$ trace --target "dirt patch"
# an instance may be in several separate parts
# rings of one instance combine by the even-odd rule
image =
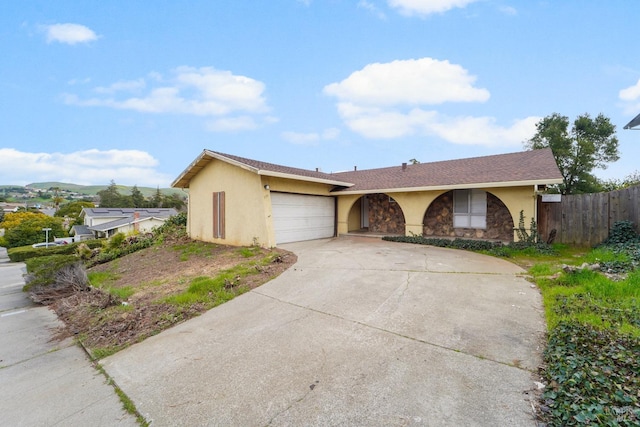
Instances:
[[[276,277],[297,261],[295,254],[280,249],[240,248],[182,239],[153,246],[104,264],[91,268],[88,273],[102,273],[103,280],[99,288],[93,287],[57,301],[51,307],[65,324],[58,336],[76,336],[93,355],[99,358],[115,352],[181,322],[198,315],[218,304],[214,301],[198,302],[188,305],[171,303],[167,298],[186,292],[194,278],[208,277],[213,278],[238,266],[246,267],[244,273],[224,283],[225,292],[238,295],[259,286]]]

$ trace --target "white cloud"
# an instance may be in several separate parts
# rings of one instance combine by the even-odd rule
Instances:
[[[514,120],[510,127],[504,127],[496,124],[496,119],[492,117],[438,117],[436,122],[427,125],[425,130],[453,143],[467,145],[502,146],[517,146],[529,139],[535,134],[536,128],[536,124],[540,121],[541,117],[533,116],[522,119]]]
[[[118,184],[131,185],[136,184],[141,186],[164,187],[169,185],[173,177],[157,171],[158,161],[147,152],[136,150],[104,150],[92,149],[68,153],[39,153],[25,152],[10,148],[0,148],[0,181],[9,184],[26,184],[32,182],[52,181],[69,182],[80,184],[108,184],[113,178]]]
[[[42,27],[45,33],[47,42],[48,43],[56,42],[74,45],[78,43],[87,43],[98,39],[98,37],[94,31],[84,25],[69,23],[59,24],[47,25]]]
[[[111,94],[122,91],[129,92],[136,92],[141,90],[145,88],[146,84],[144,79],[135,79],[137,80],[123,81],[116,82],[108,86],[104,87],[98,87],[94,88],[94,91],[101,94]]]
[[[640,78],[637,83],[629,87],[623,89],[619,91],[619,99],[624,102],[622,106],[625,114],[633,115],[635,116],[640,110]]]
[[[218,132],[233,132],[238,131],[251,130],[255,129],[259,126],[252,117],[248,116],[240,116],[238,117],[233,117],[223,118],[216,120],[208,122],[206,126],[208,130]]]
[[[421,59],[399,60],[388,63],[375,63],[367,65],[363,69],[353,73],[343,81],[325,86],[324,93],[336,97],[341,100],[367,105],[406,105],[439,104],[446,102],[483,102],[490,98],[489,90],[473,87],[476,77],[471,75],[462,66],[430,58]]]
[[[378,18],[384,20],[386,19],[386,16],[377,6],[370,2],[366,0],[360,0],[357,5],[357,7],[366,10]]]
[[[626,88],[619,91],[619,98],[624,101],[635,101],[640,99],[640,78],[636,84]]]
[[[131,110],[143,113],[195,115],[205,117],[222,117],[216,121],[207,125],[210,130],[255,129],[256,120],[249,117],[230,117],[222,120],[223,116],[241,113],[261,116],[270,110],[263,95],[265,84],[254,79],[209,67],[198,68],[184,66],[176,68],[167,79],[156,72],[150,73],[147,79],[141,78],[128,81],[119,81],[107,86],[94,87],[94,92],[100,95],[83,99],[74,94],[63,94],[65,104],[89,107],[102,106],[116,109]],[[134,93],[139,96],[126,96],[127,93]]]
[[[398,9],[401,14],[408,16],[418,15],[419,16],[425,16],[436,13],[443,13],[454,8],[462,8],[478,0],[387,0],[388,5],[392,8]]]
[[[339,137],[340,133],[340,130],[336,128],[329,128],[319,133],[304,133],[287,131],[282,133],[281,136],[283,139],[293,144],[300,145],[318,145],[321,141],[326,140],[333,140]]]
[[[367,138],[378,139],[389,139],[420,135],[436,136],[452,143],[458,144],[494,146],[517,146],[533,135],[538,117],[529,117],[514,121],[509,127],[500,126],[494,117],[451,117],[440,113],[432,106],[450,102],[483,102],[489,99],[490,95],[488,90],[474,86],[476,78],[459,65],[427,58],[414,60],[396,61],[384,64],[371,64],[355,72],[341,82],[328,85],[324,88],[324,93],[337,98],[337,111],[349,129]]]
[[[511,6],[503,6],[499,8],[500,11],[506,15],[515,16],[519,13],[518,12],[517,9]]]
[[[454,144],[469,145],[498,146],[519,146],[524,141],[532,137],[535,132],[535,125],[541,119],[537,117],[529,117],[520,120],[516,120],[508,127],[499,126],[494,117],[450,117],[433,110],[426,110],[415,108],[405,112],[392,109],[370,108],[363,108],[350,104],[344,103],[338,105],[339,113],[350,129],[368,138],[375,139],[390,139],[417,135],[430,136],[436,136]]]

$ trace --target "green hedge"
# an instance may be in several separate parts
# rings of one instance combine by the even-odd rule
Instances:
[[[27,291],[32,287],[38,285],[49,285],[55,282],[55,275],[60,269],[66,265],[79,262],[79,259],[74,255],[48,255],[31,258],[26,260],[27,273],[27,283],[22,290]]]
[[[436,238],[428,238],[420,236],[386,236],[381,239],[389,241],[409,243],[426,245],[449,248],[470,250],[474,251],[487,250],[502,246],[502,242],[495,242],[478,240],[462,239],[458,238],[454,239]]]
[[[441,238],[431,238],[420,236],[383,236],[383,240],[398,242],[427,245],[441,247],[474,251],[486,251],[496,256],[509,257],[512,252],[519,252],[535,254],[542,254],[553,255],[556,253],[554,249],[551,245],[541,242],[536,243],[526,242],[511,242],[505,245],[500,241],[490,241],[466,239],[457,238],[453,239]]]
[[[47,248],[34,248],[31,246],[25,246],[8,249],[8,256],[12,262],[23,262],[31,258],[55,255],[70,255],[75,253],[76,249],[80,244],[85,243],[90,249],[102,247],[103,240],[94,240],[90,240],[64,245],[55,246]]]

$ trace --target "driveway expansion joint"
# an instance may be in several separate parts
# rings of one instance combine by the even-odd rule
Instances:
[[[479,355],[470,353],[454,348],[430,342],[422,339],[409,336],[393,331],[372,325],[353,319],[346,318],[341,316],[291,302],[280,299],[276,297],[259,292],[256,288],[250,292],[273,300],[285,304],[298,308],[352,323],[371,329],[386,333],[415,342],[427,345],[433,347],[469,356],[479,360],[491,362],[526,372],[533,373],[538,371],[535,369],[528,369],[525,367]]]

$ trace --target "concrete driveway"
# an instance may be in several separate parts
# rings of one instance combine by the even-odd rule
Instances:
[[[234,300],[104,360],[102,365],[154,426],[235,425],[251,426],[322,425],[406,426],[411,425],[535,426],[527,392],[533,388],[532,373],[540,362],[544,323],[540,294],[521,276],[522,269],[505,261],[468,252],[389,242],[363,237],[342,238],[284,245],[299,256],[298,263],[276,279]]]

